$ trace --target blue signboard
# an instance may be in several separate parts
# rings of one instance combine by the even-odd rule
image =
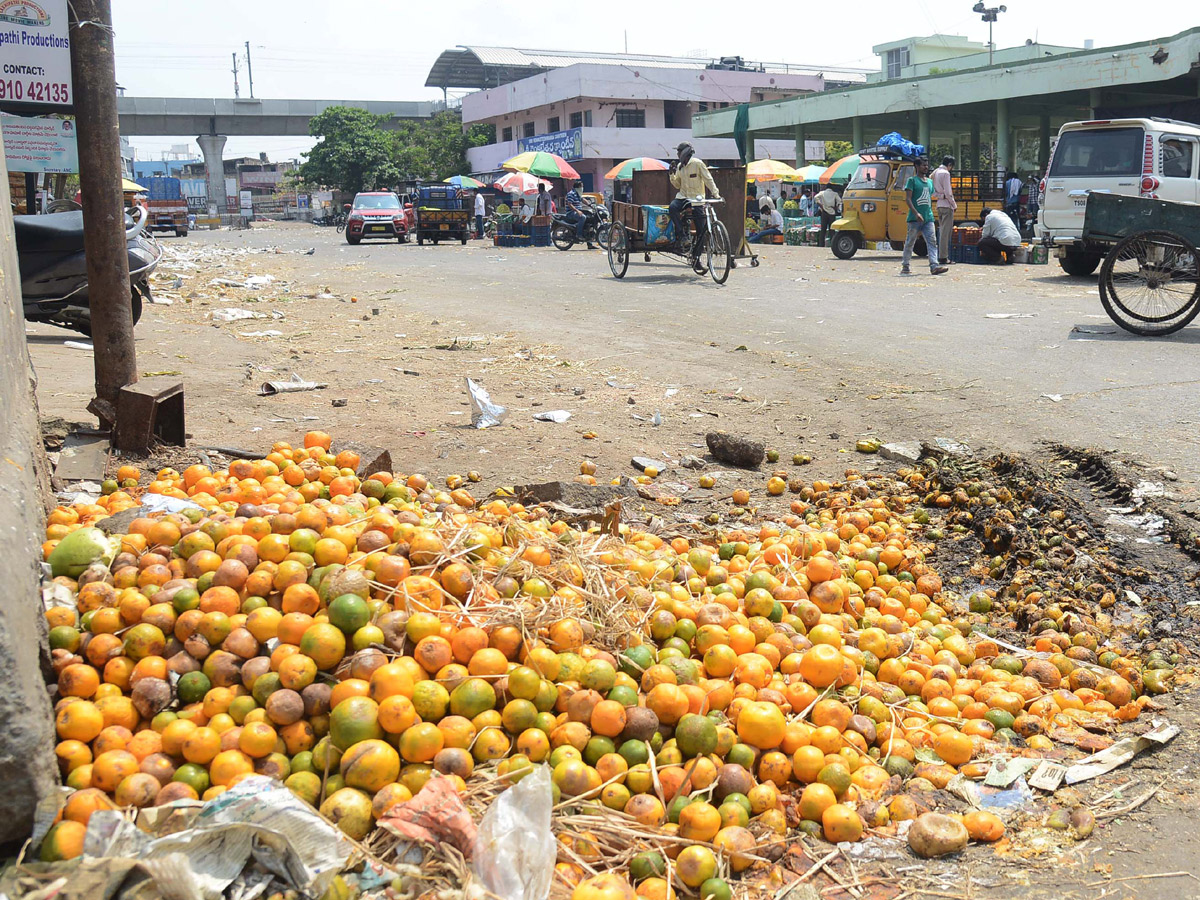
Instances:
[[[567,160],[579,159],[583,158],[582,133],[582,128],[574,128],[566,130],[526,138],[518,139],[518,152],[546,152],[553,153]]]

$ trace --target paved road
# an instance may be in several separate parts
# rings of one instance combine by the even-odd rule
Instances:
[[[1189,485],[1200,483],[1200,465],[1195,438],[1200,412],[1200,325],[1163,339],[1138,338],[1120,331],[1103,315],[1093,278],[1068,278],[1055,266],[955,266],[947,276],[898,277],[898,253],[869,251],[843,263],[817,247],[762,247],[762,266],[736,269],[720,287],[664,259],[647,265],[637,258],[622,282],[611,277],[603,252],[501,249],[475,244],[432,247],[378,243],[350,247],[331,230],[284,223],[248,232],[193,233],[181,247],[279,246],[287,251],[316,246],[315,254],[286,256],[287,275],[299,283],[326,285],[337,295],[386,291],[387,310],[456,321],[471,333],[513,333],[524,341],[560,346],[565,357],[630,370],[654,382],[728,394],[737,390],[765,402],[763,427],[790,438],[827,441],[836,432],[841,443],[869,433],[893,441],[946,435],[988,449],[1028,450],[1046,440],[1118,450],[1151,465],[1170,467]],[[138,336],[149,361],[164,342],[181,340],[175,307],[151,307]],[[243,362],[263,358],[264,349],[223,334],[214,362],[234,373]],[[64,387],[58,350],[56,381],[43,387],[43,408]],[[341,323],[346,306],[326,310],[309,300],[308,316],[323,314]],[[34,361],[45,360],[55,339],[42,337]],[[88,372],[75,372],[76,393],[88,395]]]
[[[764,398],[790,398],[790,419],[807,432],[873,433],[890,440],[947,434],[990,449],[1029,449],[1042,440],[1117,449],[1152,464],[1169,466],[1190,482],[1200,481],[1196,436],[1200,413],[1200,326],[1163,339],[1139,338],[1118,330],[1102,312],[1094,278],[1067,278],[1057,266],[955,266],[947,276],[899,277],[898,253],[866,251],[850,261],[837,261],[826,249],[765,246],[760,267],[736,269],[722,287],[666,261],[633,262],[624,281],[613,279],[601,252],[377,245],[338,249],[339,255],[365,263],[343,286],[376,279],[403,279],[405,303],[432,314],[455,314],[493,330],[517,330],[581,356],[613,358],[658,379],[720,390],[742,387]],[[318,230],[315,240],[332,242],[333,236]],[[306,232],[295,240],[314,241]]]

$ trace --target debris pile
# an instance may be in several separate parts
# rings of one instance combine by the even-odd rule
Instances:
[[[1087,535],[1068,510],[1051,508],[1032,481],[1017,494],[955,455],[892,475],[846,472],[844,480],[768,484],[768,495],[795,494],[785,515],[716,532],[699,524],[653,530],[582,516],[572,525],[506,494],[480,500],[458,475],[439,488],[422,475],[376,472],[360,479],[358,455],[311,431],[300,448],[278,442],[264,459],[160,471],[148,479],[126,466],[98,500],[55,509],[46,528],[47,614],[57,685],[57,752],[69,795],[39,846],[43,861],[71,859],[92,846],[142,849],[163,838],[138,833],[153,809],[203,807],[189,829],[222,802],[295,795],[295,809],[317,809],[394,880],[375,889],[405,897],[481,878],[490,889],[513,882],[504,860],[554,858],[554,890],[665,900],[678,893],[728,900],[734,881],[762,894],[778,892],[781,865],[800,874],[815,868],[795,845],[905,842],[922,858],[956,853],[970,842],[1005,842],[1034,818],[1072,839],[1086,837],[1096,821],[1086,809],[1037,811],[1037,795],[1108,769],[1176,733],[1155,719],[1152,695],[1169,690],[1179,648],[1164,644],[1139,657],[1107,612],[1116,603],[1109,574],[1080,548]],[[961,574],[938,574],[940,551],[968,539],[984,542],[986,558]],[[517,783],[530,800],[488,818]],[[148,509],[155,494],[174,509]]]

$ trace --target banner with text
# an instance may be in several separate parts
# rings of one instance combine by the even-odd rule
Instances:
[[[560,131],[517,140],[519,152],[544,152],[553,153],[567,160],[579,159],[583,158],[582,135],[582,128],[573,128],[564,131]]]
[[[0,59],[4,60],[0,74],[0,109],[32,105],[70,107],[73,102],[67,11],[67,0],[0,0]]]
[[[2,133],[7,167],[10,172],[73,174],[79,171],[74,120],[50,118],[27,118],[12,116],[0,116],[0,133]]]

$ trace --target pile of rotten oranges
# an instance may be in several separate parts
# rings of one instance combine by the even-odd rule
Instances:
[[[725,900],[729,887],[719,876],[748,869],[759,845],[798,830],[850,842],[920,811],[903,784],[943,787],[958,773],[978,779],[992,750],[1014,742],[1033,755],[1051,748],[1046,730],[1100,716],[1134,718],[1141,709],[1128,659],[1109,653],[1110,668],[1079,664],[1065,653],[1022,662],[970,627],[982,617],[952,608],[925,557],[930,548],[917,497],[900,481],[873,492],[862,480],[813,484],[781,522],[704,539],[664,538],[623,529],[620,537],[580,531],[510,501],[477,502],[466,489],[438,490],[423,477],[378,473],[360,481],[353,452],[332,453],[329,435],[312,432],[301,449],[278,443],[265,460],[233,462],[227,470],[162,470],[143,491],[191,500],[189,508],[130,521],[111,560],[58,579],[76,601],[47,610],[57,678],[57,754],[71,795],[41,850],[46,860],[76,856],[92,811],[213,797],[253,772],[276,777],[357,839],[439,773],[462,791],[487,768],[510,782],[547,763],[557,795],[628,813],[639,825],[670,836],[668,858],[650,850],[582,895],[669,897],[677,889]],[[136,503],[138,471],[124,469],[99,503],[57,508],[48,519],[46,558],[66,536]],[[976,812],[962,818],[972,839],[997,840],[1005,827],[994,815]],[[558,872],[571,886],[585,874],[566,854]]]

